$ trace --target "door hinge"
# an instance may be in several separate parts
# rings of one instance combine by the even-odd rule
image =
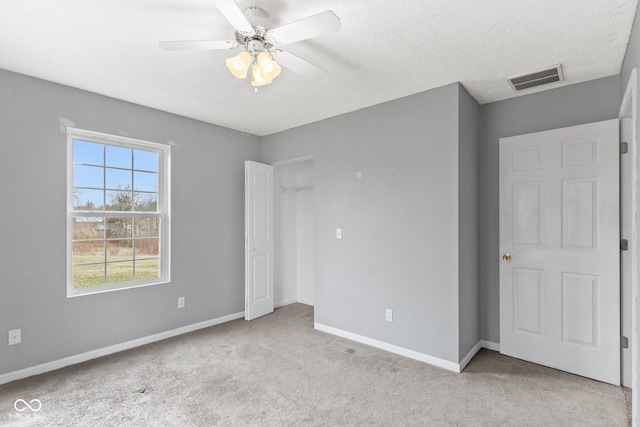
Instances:
[[[621,239],[620,242],[620,250],[623,251],[627,251],[628,249],[628,240],[626,239]]]
[[[628,143],[626,142],[621,142],[620,145],[620,154],[627,154],[628,152]]]
[[[625,349],[629,347],[629,342],[628,337],[622,336],[620,342],[621,348],[625,348]]]

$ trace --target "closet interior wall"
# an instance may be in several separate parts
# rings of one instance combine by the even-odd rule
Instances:
[[[313,305],[314,297],[314,241],[313,160],[303,161],[274,166],[275,191],[274,208],[274,282],[275,302],[276,306],[284,305],[295,302]]]

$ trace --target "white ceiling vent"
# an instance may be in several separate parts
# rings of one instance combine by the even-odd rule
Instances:
[[[509,79],[510,84],[515,91],[520,91],[539,86],[556,82],[563,81],[562,65],[557,65],[550,68],[532,73],[515,77]]]

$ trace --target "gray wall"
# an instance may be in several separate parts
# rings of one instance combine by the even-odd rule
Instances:
[[[478,179],[479,175],[478,156],[480,121],[480,107],[464,88],[460,86],[459,95],[459,121],[458,125],[459,141],[458,177],[459,181],[458,197],[459,211],[459,292],[458,302],[459,306],[459,359],[463,359],[480,340],[480,294],[478,254],[479,246],[478,216],[479,212],[479,194]]]
[[[479,254],[480,258],[481,312],[481,335],[484,340],[499,343],[499,228],[498,143],[500,138],[616,118],[621,101],[620,76],[616,75],[583,83],[572,85],[481,106],[481,139],[479,156],[480,172],[480,245]]]
[[[458,316],[458,120],[459,84],[447,86],[262,138],[262,162],[273,162],[314,155],[315,175],[316,252],[315,263],[315,322],[455,362],[459,362]],[[384,308],[394,309],[394,322],[385,322]],[[336,227],[343,228],[343,240],[335,240]]]
[[[244,161],[259,159],[259,138],[59,85],[0,70],[0,203],[0,332],[0,374],[230,314],[244,310],[243,234],[244,230]],[[131,137],[164,143],[171,139],[177,144],[172,161],[172,282],[168,284],[66,299],[66,137],[59,130],[59,116],[73,121],[76,127],[113,134],[124,132]],[[6,330],[22,327],[22,344],[8,347],[6,339]],[[186,309],[177,310],[178,296],[186,296]]]

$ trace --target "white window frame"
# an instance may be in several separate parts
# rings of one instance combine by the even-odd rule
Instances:
[[[171,205],[170,194],[171,145],[163,144],[69,127],[67,131],[67,297],[73,297],[141,287],[166,283],[170,282],[170,250],[171,222],[170,209]],[[75,210],[73,206],[74,187],[73,182],[73,139],[79,139],[84,141],[156,152],[159,156],[158,179],[157,212],[139,212],[133,211],[125,213],[127,217],[145,217],[154,216],[160,218],[161,225],[159,234],[160,244],[159,250],[160,268],[160,277],[153,279],[98,285],[87,288],[77,289],[73,288],[72,272],[73,254],[73,218],[78,217],[123,217],[123,212]]]

